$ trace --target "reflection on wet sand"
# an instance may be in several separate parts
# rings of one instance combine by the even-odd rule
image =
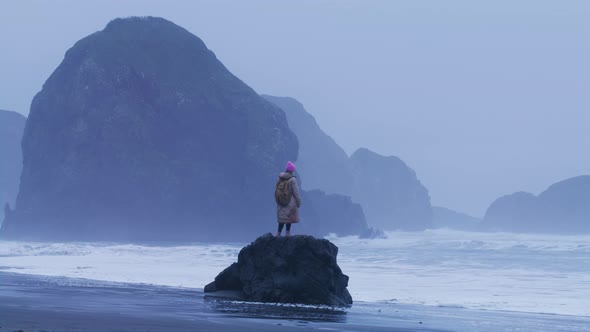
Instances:
[[[230,298],[225,298],[217,296],[206,296],[204,298],[204,302],[209,305],[212,309],[222,314],[230,315],[234,317],[275,319],[294,320],[298,320],[303,323],[310,322],[326,322],[345,323],[347,319],[347,312],[346,308],[322,306],[315,306],[291,304],[265,303],[260,303],[240,301]]]

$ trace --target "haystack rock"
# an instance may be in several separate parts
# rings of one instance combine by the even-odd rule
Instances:
[[[100,240],[146,240],[243,239],[267,232],[276,218],[272,190],[278,171],[282,170],[286,161],[297,159],[298,144],[296,135],[289,129],[284,111],[267,101],[227,70],[199,38],[164,18],[140,17],[113,20],[104,29],[79,41],[67,52],[63,61],[45,83],[33,100],[23,139],[23,173],[16,208],[4,224],[1,235],[5,238]]]

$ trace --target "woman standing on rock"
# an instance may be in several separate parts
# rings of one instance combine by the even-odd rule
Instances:
[[[277,204],[277,209],[278,231],[275,236],[280,237],[283,228],[286,224],[286,236],[289,237],[290,235],[291,224],[299,222],[299,216],[298,209],[301,205],[301,199],[296,178],[293,174],[296,168],[294,164],[290,160],[287,164],[285,172],[280,173],[276,186],[275,195],[275,200]]]

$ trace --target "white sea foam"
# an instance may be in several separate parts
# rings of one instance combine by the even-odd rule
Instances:
[[[459,232],[446,229],[414,233],[398,232],[388,233],[388,239],[365,240],[354,237],[329,237],[339,248],[338,262],[345,274],[350,276],[349,288],[355,301],[394,303],[407,303],[498,310],[507,310],[590,316],[590,308],[587,304],[590,297],[590,236],[562,236]],[[222,270],[236,260],[238,252],[244,244],[198,244],[168,247],[98,243],[52,243],[10,242],[2,241],[0,245],[0,270],[38,275],[74,277],[117,282],[143,283],[183,287],[202,288]]]
[[[497,310],[508,310],[590,316],[590,309],[587,305],[590,294],[590,236],[557,236],[499,233],[479,233],[436,230],[417,233],[388,233],[388,239],[370,240],[360,240],[356,237],[330,238],[340,248],[338,261],[343,270],[350,276],[350,289],[354,299],[358,300],[409,303]]]
[[[151,284],[184,287],[202,288],[207,283],[213,280],[220,271],[236,260],[241,246],[215,244],[166,247],[96,243],[51,243],[9,242],[1,241],[0,246],[0,269],[5,271],[37,275],[73,277],[107,281]]]

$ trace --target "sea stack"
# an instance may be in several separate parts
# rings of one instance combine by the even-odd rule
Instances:
[[[501,197],[492,203],[487,211],[482,224],[483,229],[493,231],[501,231],[535,233],[578,234],[590,234],[590,174],[567,179],[553,184],[538,196],[524,192],[519,192]]]
[[[412,231],[421,230],[432,227],[433,214],[428,191],[418,179],[415,172],[400,159],[394,156],[383,156],[362,147],[350,156],[352,172],[353,192],[352,199],[362,205],[370,225],[386,230],[408,230]]]
[[[433,214],[428,191],[419,180],[414,170],[396,156],[383,156],[364,148],[359,149],[349,157],[336,141],[322,130],[314,117],[295,98],[263,95],[263,97],[284,110],[290,127],[299,138],[299,166],[302,173],[302,185],[305,190],[319,190],[328,194],[344,195],[350,197],[352,202],[360,205],[369,226],[387,230],[422,230],[433,226]],[[333,195],[332,201],[344,200]],[[324,218],[318,218],[318,222],[330,221]],[[356,223],[352,222],[347,227]],[[350,205],[347,209],[352,210]]]
[[[0,202],[2,209],[0,209],[0,225],[4,216],[4,207],[14,206],[18,192],[20,176],[22,168],[22,163],[21,142],[26,120],[24,116],[16,112],[0,110]]]
[[[104,29],[79,41],[73,46],[33,100],[23,139],[23,168],[19,194],[15,209],[2,227],[1,238],[49,240],[152,240],[243,239],[262,234],[274,225],[276,210],[271,192],[277,175],[287,160],[297,160],[298,142],[294,133],[289,129],[284,111],[261,97],[256,92],[227,70],[198,37],[165,19],[152,17],[114,19]]]

